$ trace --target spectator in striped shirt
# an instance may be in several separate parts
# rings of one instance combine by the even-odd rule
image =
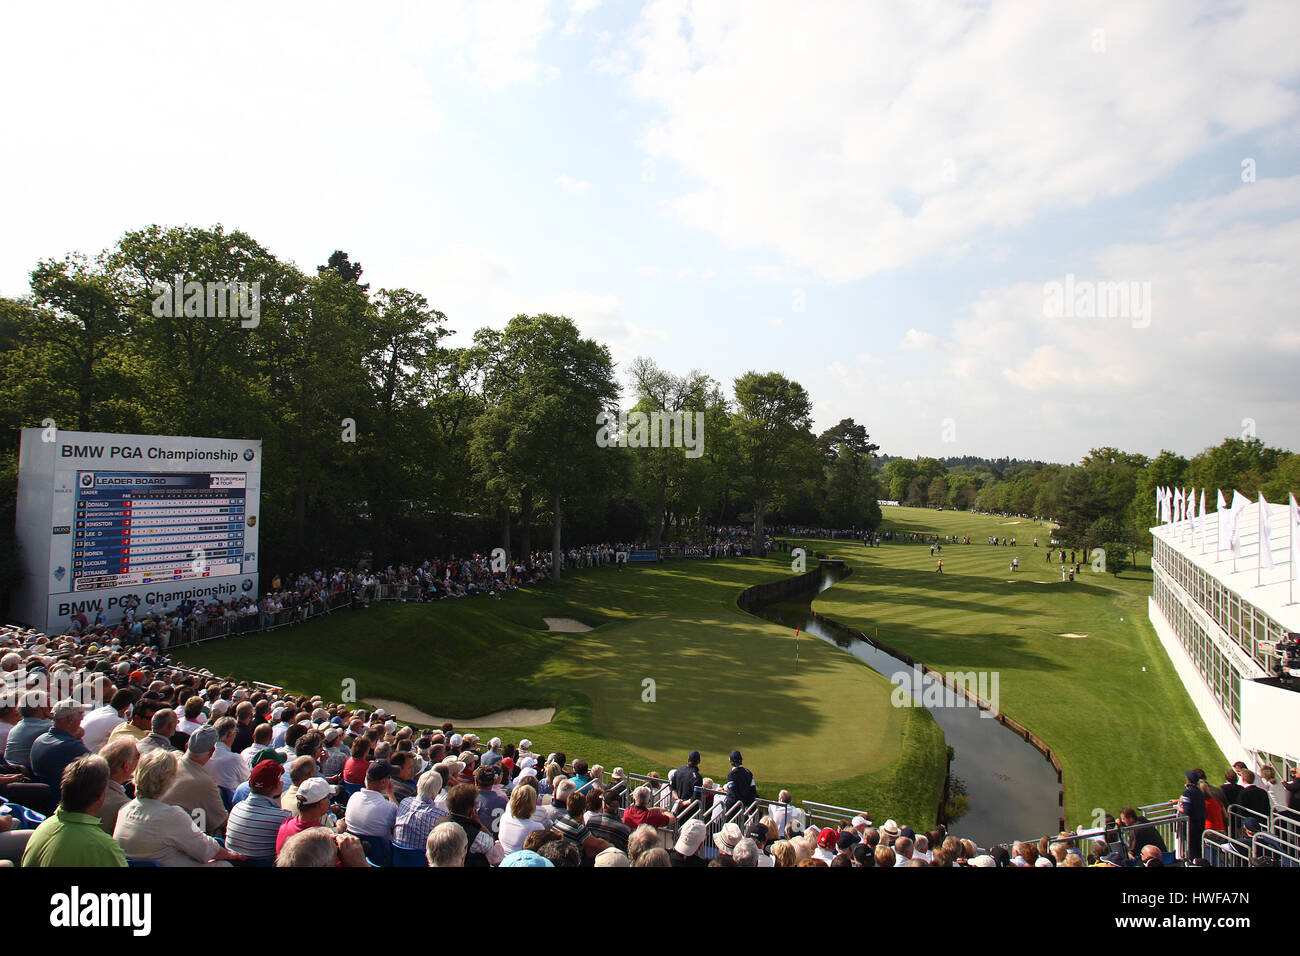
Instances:
[[[573,792],[567,797],[566,812],[555,820],[552,829],[574,845],[582,852],[584,861],[591,861],[603,850],[610,846],[608,842],[594,835],[582,821],[587,805],[586,797],[581,793]]]
[[[277,851],[277,839],[281,827],[292,816],[281,808],[278,799],[282,789],[282,770],[280,764],[265,758],[254,767],[249,778],[250,796],[234,806],[227,821],[226,832],[227,849],[253,859],[261,860],[274,858]]]

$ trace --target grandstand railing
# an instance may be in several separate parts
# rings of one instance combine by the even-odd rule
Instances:
[[[850,821],[858,815],[870,820],[870,815],[866,811],[833,805],[807,800],[802,800],[801,804],[804,810],[806,821],[805,826],[816,825],[820,827],[828,826],[838,828],[843,821]]]
[[[1105,840],[1108,852],[1119,851],[1128,859],[1128,835],[1134,831],[1147,827],[1153,827],[1161,837],[1167,852],[1174,852],[1178,858],[1185,858],[1188,817],[1179,811],[1175,805],[1166,802],[1136,808],[1138,815],[1146,821],[1127,826],[1116,823],[1103,830],[1086,831],[1069,835],[1049,836],[1050,842],[1063,844],[1076,850],[1086,859],[1098,840]],[[1020,842],[1037,843],[1037,839]]]

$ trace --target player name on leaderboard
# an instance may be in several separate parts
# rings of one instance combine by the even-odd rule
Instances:
[[[158,474],[78,472],[72,581],[74,591],[240,574],[244,556],[246,474],[198,473]]]

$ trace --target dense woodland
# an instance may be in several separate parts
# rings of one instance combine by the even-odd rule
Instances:
[[[275,572],[368,559],[380,564],[505,545],[513,555],[594,542],[679,539],[706,525],[752,523],[874,528],[881,519],[879,497],[917,505],[1018,513],[1057,518],[1067,543],[1147,549],[1157,484],[1233,488],[1279,500],[1300,487],[1300,457],[1253,440],[1231,439],[1188,460],[1165,451],[1156,459],[1099,448],[1074,465],[978,459],[880,458],[865,426],[849,418],[815,435],[808,390],[780,373],[752,371],[726,384],[697,369],[671,371],[642,356],[626,372],[633,394],[622,396],[609,350],[560,315],[515,316],[503,329],[457,329],[459,345],[449,344],[454,322],[413,289],[371,289],[360,265],[338,250],[312,271],[282,260],[248,235],[216,226],[133,230],[96,257],[75,254],[36,263],[29,296],[0,301],[0,596],[16,572],[13,518],[20,428],[48,425],[66,430],[262,439],[261,568]],[[705,412],[703,455],[688,458],[681,448],[600,447],[597,413],[627,410]],[[259,282],[260,320],[250,328],[236,319],[156,313],[154,282],[171,284],[179,274],[187,282]]]

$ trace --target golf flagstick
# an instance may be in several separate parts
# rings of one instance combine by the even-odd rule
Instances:
[[[795,672],[797,675],[797,671],[799,662],[799,642],[800,628],[796,626],[796,663]]]

